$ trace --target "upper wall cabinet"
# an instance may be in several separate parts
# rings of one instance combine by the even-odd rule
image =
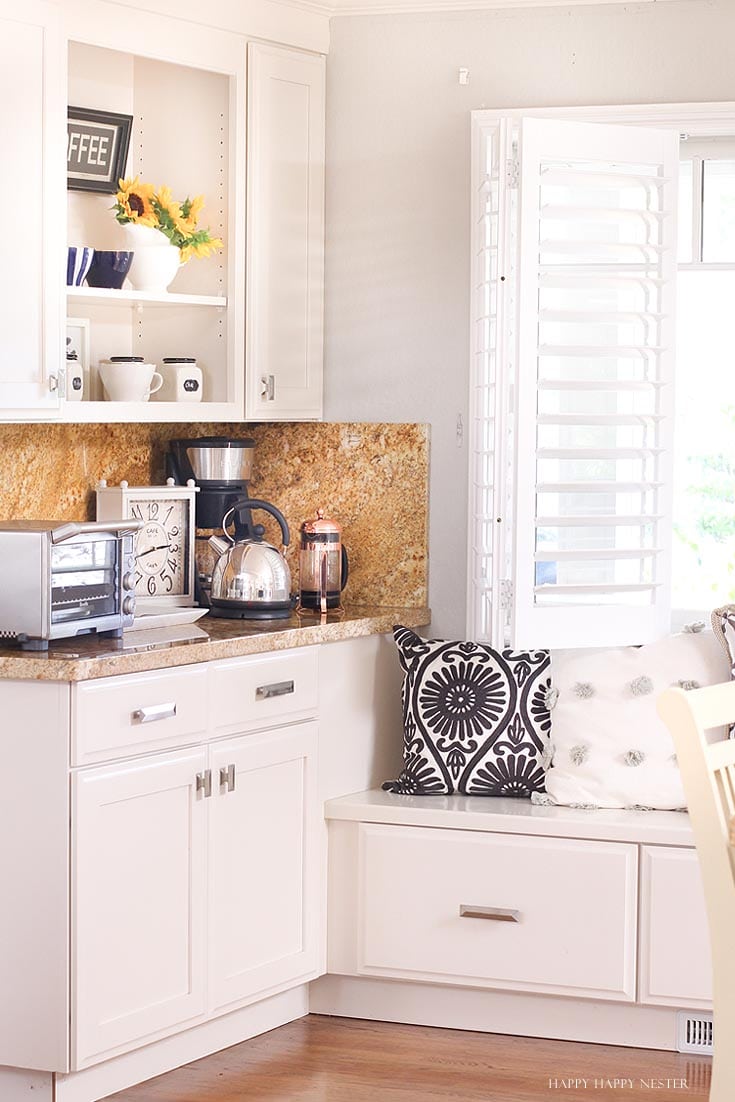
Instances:
[[[157,187],[168,186],[175,200],[205,196],[198,223],[223,240],[225,248],[206,258],[191,257],[176,273],[167,290],[137,289],[135,249],[150,242],[131,242],[111,211],[114,195],[68,190],[68,244],[109,251],[133,250],[130,277],[119,290],[86,286],[66,287],[69,332],[84,362],[84,400],[64,402],[64,421],[241,421],[244,412],[245,176],[246,49],[241,36],[137,10],[133,18],[117,19],[107,3],[72,0],[69,9],[68,102],[74,107],[132,116],[132,129],[125,175]],[[148,400],[106,400],[98,365],[111,357],[133,355],[159,367],[165,358],[194,359],[202,372],[201,390],[182,394],[181,400],[171,400],[166,388]],[[148,237],[167,246],[166,238],[154,229]]]
[[[99,0],[29,0],[21,5],[0,0],[0,118],[6,168],[0,190],[6,213],[0,272],[0,288],[7,322],[0,337],[0,420],[59,419],[66,422],[190,422],[317,419],[321,417],[322,387],[324,207],[324,56],[277,46],[248,45],[246,35],[162,14]],[[66,188],[67,107],[121,115],[133,119],[124,175],[158,187],[169,186],[174,199],[206,197],[198,222],[225,243],[212,257],[192,258],[177,270],[167,290],[141,289],[138,279],[128,277],[120,289],[67,284],[67,248],[82,247],[110,254],[139,249],[113,215],[113,193]],[[112,357],[133,357],[160,366],[165,358],[195,360],[203,375],[199,393],[132,395],[109,401],[99,366]],[[151,229],[152,238],[166,246],[165,237]]]
[[[248,137],[247,372],[246,417],[259,420],[317,420],[322,414],[324,256],[325,60],[322,56],[252,43],[248,55]]]
[[[5,416],[20,420],[58,417],[60,405],[59,376],[62,315],[63,198],[65,185],[63,128],[64,94],[63,44],[58,8],[42,0],[26,0],[21,4],[0,4],[0,129],[3,145],[3,170],[0,180],[0,201],[4,214],[0,290],[4,319],[0,348],[0,406]]]

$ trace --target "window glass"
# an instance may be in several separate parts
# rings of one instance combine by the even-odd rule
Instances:
[[[705,160],[703,168],[703,245],[702,258],[704,262],[735,262],[735,160]]]
[[[706,610],[735,599],[735,309],[735,271],[689,271],[679,272],[677,312],[677,354],[673,570],[673,609]],[[735,174],[731,178],[734,210],[735,206]]]

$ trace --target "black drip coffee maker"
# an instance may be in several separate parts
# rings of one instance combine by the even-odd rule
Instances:
[[[170,441],[170,449],[166,457],[167,474],[175,479],[177,484],[183,485],[192,478],[200,489],[196,501],[196,538],[195,542],[197,599],[200,606],[209,607],[212,574],[217,557],[209,542],[210,536],[222,534],[221,523],[226,513],[240,501],[249,498],[249,481],[252,475],[255,441],[250,438],[205,437],[194,439],[179,439]],[[234,514],[234,540],[245,540],[257,534],[249,508],[237,510]]]

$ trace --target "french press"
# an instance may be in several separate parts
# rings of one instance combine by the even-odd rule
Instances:
[[[334,612],[342,612],[341,593],[346,584],[348,576],[348,560],[346,551],[341,541],[341,528],[337,523],[327,518],[323,509],[318,509],[315,518],[304,522],[300,529],[299,575],[299,602],[297,611],[304,614]]]

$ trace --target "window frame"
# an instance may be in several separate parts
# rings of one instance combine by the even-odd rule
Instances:
[[[714,137],[735,140],[735,101],[704,104],[621,105],[596,107],[519,108],[504,110],[479,110],[471,112],[471,268],[470,323],[473,328],[479,315],[477,268],[478,225],[481,218],[481,183],[483,179],[482,153],[487,135],[497,129],[504,119],[514,122],[523,117],[644,126],[659,129],[673,129],[692,141]],[[474,577],[478,555],[475,538],[478,515],[474,499],[474,466],[477,454],[479,435],[484,425],[481,406],[482,380],[475,347],[474,328],[471,329],[469,376],[468,519],[466,607],[466,629],[468,638],[476,638],[483,613],[480,604],[483,595]],[[493,554],[493,595],[490,642],[497,646],[504,646],[502,606],[504,602],[498,556]],[[705,264],[700,260],[676,266],[682,268],[734,268],[733,264]]]

